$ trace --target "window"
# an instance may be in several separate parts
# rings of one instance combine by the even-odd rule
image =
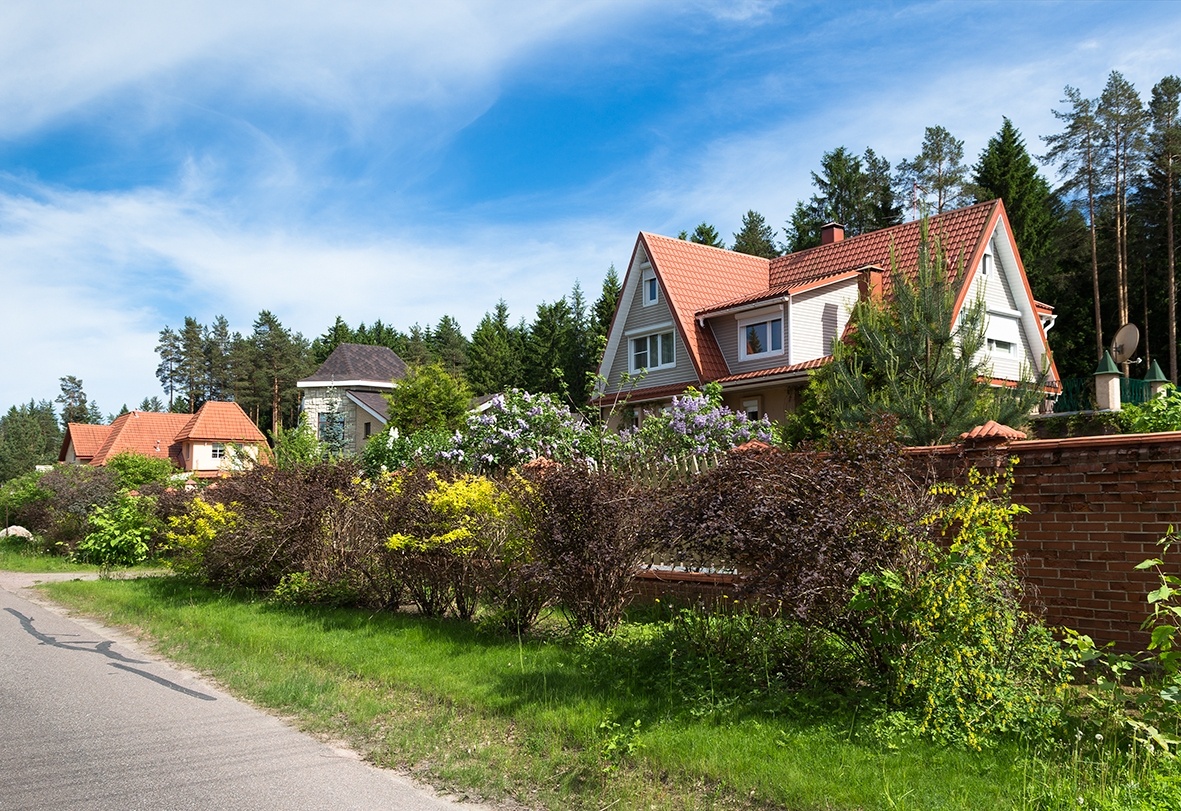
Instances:
[[[365,439],[370,438],[372,431],[372,426],[371,422],[365,422],[363,426],[363,435]]]
[[[643,301],[644,306],[650,306],[658,302],[659,289],[657,280],[653,271],[647,271],[642,275]]]
[[[742,400],[742,408],[749,420],[756,421],[760,419],[761,415],[761,397],[755,397]]]
[[[214,459],[224,459],[226,456],[226,449],[224,443],[213,443],[211,450],[211,457]]]
[[[995,355],[1005,355],[1010,356],[1014,354],[1014,346],[1013,342],[990,338],[986,340],[989,352]]]
[[[739,327],[740,355],[744,359],[755,357],[783,353],[783,320],[781,316],[760,320],[740,322]]]
[[[652,370],[675,366],[675,341],[673,331],[660,333],[631,339],[631,369],[633,373],[643,369]]]

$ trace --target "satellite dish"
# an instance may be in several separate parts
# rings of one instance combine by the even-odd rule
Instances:
[[[1120,327],[1112,341],[1110,351],[1115,363],[1120,364],[1129,362],[1137,347],[1140,339],[1140,332],[1137,326],[1131,323],[1127,323]]]

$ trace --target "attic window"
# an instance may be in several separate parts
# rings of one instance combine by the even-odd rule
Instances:
[[[783,315],[773,315],[739,321],[739,340],[740,358],[747,359],[783,354]]]
[[[985,253],[982,258],[981,267],[981,275],[986,278],[989,275],[992,262],[992,255]]]
[[[650,306],[657,303],[659,294],[659,287],[654,272],[650,271],[645,271],[641,278],[642,290],[642,300],[644,306]]]

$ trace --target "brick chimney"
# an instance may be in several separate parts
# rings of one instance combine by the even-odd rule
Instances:
[[[860,275],[858,279],[858,288],[859,298],[864,299],[872,298],[876,300],[881,300],[883,292],[883,269],[877,266],[869,265],[860,269]]]
[[[832,221],[822,226],[821,231],[821,244],[831,244],[837,242],[842,241],[844,236],[844,226]]]

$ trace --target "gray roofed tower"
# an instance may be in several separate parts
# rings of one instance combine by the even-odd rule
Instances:
[[[337,346],[325,361],[311,376],[298,382],[302,388],[306,384],[325,384],[348,385],[355,382],[371,383],[392,388],[392,381],[403,378],[407,370],[407,365],[394,351],[384,346],[365,345],[345,343]]]
[[[343,421],[343,430],[353,453],[359,453],[370,436],[383,428],[389,420],[385,397],[407,373],[407,364],[388,347],[345,343],[338,345],[320,367],[310,376],[297,382],[297,386],[303,393],[303,408],[310,424],[322,438],[328,420]]]

